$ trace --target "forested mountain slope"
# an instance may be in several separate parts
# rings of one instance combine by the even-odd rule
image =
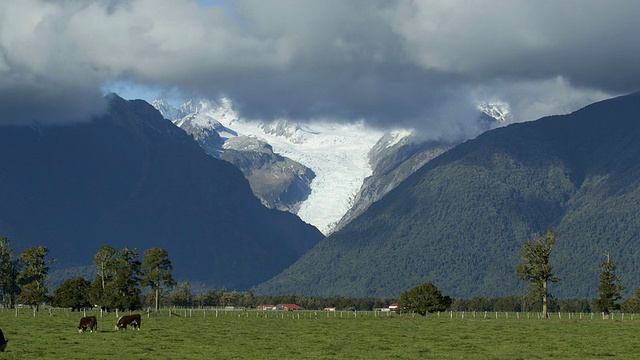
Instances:
[[[321,242],[283,273],[256,288],[256,293],[291,293],[321,296],[396,296],[402,291],[427,281],[434,282],[446,294],[456,297],[522,295],[527,285],[515,277],[521,245],[533,233],[555,228],[560,239],[553,251],[551,261],[561,282],[551,286],[551,293],[558,297],[596,297],[600,265],[604,252],[610,253],[624,284],[630,289],[640,286],[639,268],[640,250],[640,161],[640,94],[636,93],[594,104],[568,115],[543,118],[534,122],[516,124],[494,130],[461,144],[428,163],[344,228]]]
[[[143,101],[126,101],[112,94],[109,98],[109,109],[106,114],[91,121],[69,125],[0,126],[0,236],[7,236],[17,250],[39,245],[47,246],[58,267],[92,264],[96,252],[101,245],[138,248],[140,253],[151,247],[163,247],[168,251],[176,278],[231,289],[246,289],[275,275],[290,265],[323,237],[319,231],[291,214],[265,208],[253,194],[241,172],[231,164],[208,156],[188,135],[164,118],[150,105]]]

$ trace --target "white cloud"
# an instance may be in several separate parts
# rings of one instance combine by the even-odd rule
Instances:
[[[634,16],[640,11],[640,2],[619,0],[614,3],[595,1],[514,1],[272,0],[203,1],[187,0],[23,0],[0,2],[0,101],[5,117],[24,121],[42,118],[44,108],[52,119],[80,118],[99,110],[101,88],[115,84],[130,84],[129,88],[148,89],[147,93],[164,93],[218,97],[224,94],[234,99],[249,117],[289,115],[300,118],[326,117],[352,119],[363,118],[378,125],[419,124],[441,130],[444,122],[451,122],[452,128],[463,126],[451,120],[456,108],[467,109],[478,95],[509,101],[516,118],[524,119],[554,111],[563,111],[595,99],[635,90],[640,79],[636,64],[640,61],[640,26]]]

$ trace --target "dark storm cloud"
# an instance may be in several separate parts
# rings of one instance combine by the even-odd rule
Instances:
[[[640,5],[638,1],[499,1],[269,0],[206,1],[179,0],[63,1],[23,0],[0,3],[0,106],[5,118],[34,118],[45,112],[55,119],[77,118],[100,109],[99,89],[109,83],[128,83],[146,88],[167,89],[189,96],[229,97],[240,106],[243,116],[269,118],[282,115],[297,118],[363,119],[381,126],[418,126],[438,132],[464,132],[465,122],[457,118],[471,113],[475,100],[501,100],[509,103],[517,120],[530,120],[543,115],[569,111],[604,97],[636,90],[640,77],[637,65],[640,60],[640,26],[636,20]]]

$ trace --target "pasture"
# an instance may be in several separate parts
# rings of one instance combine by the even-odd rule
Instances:
[[[204,310],[175,310],[170,318],[168,309],[156,314],[143,312],[141,330],[114,331],[116,317],[113,313],[87,312],[98,317],[98,332],[79,334],[76,327],[82,314],[61,309],[42,309],[34,318],[32,310],[22,309],[17,313],[11,309],[1,309],[0,326],[9,342],[6,351],[0,354],[0,359],[224,359],[496,359],[594,359],[606,357],[635,358],[640,356],[640,318],[628,315],[623,319],[619,314],[613,320],[603,320],[601,316],[555,314],[549,319],[538,319],[535,315],[491,313],[485,318],[483,314],[442,313],[439,319],[434,313],[427,317],[368,312],[330,312],[226,311]]]

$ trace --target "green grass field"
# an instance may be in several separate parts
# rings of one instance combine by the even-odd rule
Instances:
[[[223,312],[195,310],[191,313],[181,310],[169,318],[167,309],[159,315],[143,315],[141,331],[114,331],[115,314],[109,314],[101,319],[97,311],[99,329],[97,333],[79,333],[76,329],[81,314],[58,309],[51,312],[47,309],[40,311],[34,318],[32,310],[21,309],[17,317],[14,310],[0,310],[0,326],[9,342],[6,351],[0,354],[0,359],[293,359],[540,359],[555,358],[559,359],[640,358],[640,319],[627,315],[624,320],[619,316],[611,320],[602,320],[601,316],[579,318],[575,313],[570,320],[568,314],[541,320],[532,315],[528,320],[523,313],[518,320],[515,314],[500,314],[497,320],[494,313],[485,318],[480,314],[475,318],[468,312],[463,319],[461,314],[422,317],[417,315],[391,316],[369,313],[354,313],[247,311]]]

